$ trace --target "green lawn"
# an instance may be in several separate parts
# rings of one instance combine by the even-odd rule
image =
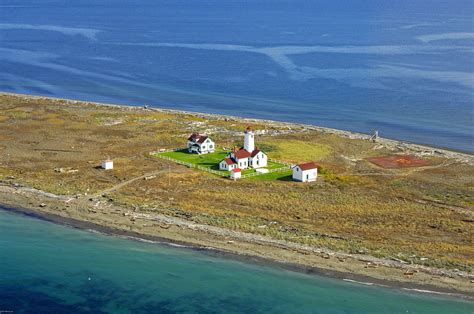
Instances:
[[[292,181],[292,170],[288,170],[286,171],[276,172],[264,174],[252,177],[249,177],[248,180],[254,180],[271,181],[275,180],[286,181]]]
[[[221,150],[217,150],[213,153],[198,155],[199,154],[190,153],[185,149],[177,151],[161,153],[159,153],[156,155],[165,156],[180,161],[189,163],[206,168],[218,171],[224,175],[228,174],[230,172],[223,170],[219,170],[219,162],[223,160],[227,156],[229,152]],[[251,178],[256,178],[265,177],[271,180],[278,179],[284,172],[278,172],[276,173],[272,173],[259,175]],[[268,163],[267,169],[272,169],[284,167],[286,165],[270,161]],[[242,170],[242,175],[256,172],[251,168]]]
[[[227,155],[229,153],[222,150],[218,150],[213,153],[198,155],[200,154],[190,153],[185,149],[177,151],[170,152],[160,153],[158,155],[164,156],[181,161],[189,163],[206,168],[222,172],[224,174],[229,173],[226,171],[219,171],[219,162],[223,160]]]

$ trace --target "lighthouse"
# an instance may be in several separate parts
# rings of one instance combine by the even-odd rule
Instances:
[[[254,134],[253,130],[249,127],[247,127],[244,133],[244,146],[239,149],[237,147],[228,154],[219,164],[219,170],[235,171],[237,169],[241,170],[249,168],[262,168],[267,167],[268,162],[268,158],[266,154],[257,148],[255,146],[255,141]],[[240,174],[234,173],[234,178]]]
[[[244,149],[248,152],[252,153],[255,149],[254,136],[254,134],[251,128],[249,127],[246,128],[244,135]]]

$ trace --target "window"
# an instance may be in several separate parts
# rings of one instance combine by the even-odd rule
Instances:
[[[204,145],[203,144],[202,149],[205,149],[207,147]]]
[[[209,147],[211,150],[213,147],[212,143]]]

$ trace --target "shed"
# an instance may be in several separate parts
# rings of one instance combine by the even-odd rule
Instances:
[[[236,180],[236,179],[240,179],[241,177],[241,170],[240,168],[236,168],[232,170],[230,174],[230,178]]]
[[[101,168],[106,169],[104,170],[109,170],[113,169],[113,161],[109,159],[102,161],[101,166]]]
[[[318,172],[318,166],[313,162],[307,162],[305,163],[299,164],[295,166],[292,168],[293,172],[292,176],[293,180],[303,182],[311,182],[316,181]]]

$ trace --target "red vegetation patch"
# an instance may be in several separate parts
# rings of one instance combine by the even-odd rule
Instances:
[[[427,161],[423,159],[408,155],[393,155],[389,156],[373,157],[367,159],[374,164],[383,168],[392,169],[398,168],[415,167],[419,167],[428,165]]]

